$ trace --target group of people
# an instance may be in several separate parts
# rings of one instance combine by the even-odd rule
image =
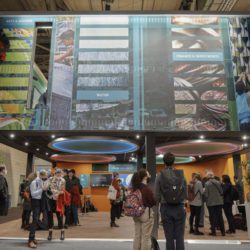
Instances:
[[[35,233],[42,214],[43,216],[42,222],[45,229],[48,229],[48,240],[52,240],[54,224],[53,214],[55,213],[58,221],[58,228],[61,230],[60,239],[64,241],[65,235],[65,230],[70,225],[75,226],[79,225],[78,210],[81,204],[81,199],[82,189],[79,178],[75,176],[75,169],[67,170],[68,169],[62,170],[58,168],[49,176],[47,171],[42,170],[38,173],[31,173],[27,178],[25,182],[20,185],[20,194],[23,200],[22,228],[30,230],[29,234],[28,247],[32,248],[36,248],[38,243],[35,237]],[[30,217],[32,211],[32,221],[30,225]],[[65,222],[64,218],[65,215]]]
[[[218,228],[221,232],[222,236],[235,233],[235,228],[232,207],[234,200],[239,199],[239,195],[237,189],[232,185],[229,175],[222,175],[222,181],[215,177],[212,171],[207,172],[206,177],[202,180],[200,174],[194,174],[192,180],[188,185],[182,170],[176,170],[174,167],[175,156],[171,153],[166,153],[163,158],[165,167],[156,177],[154,190],[149,186],[151,176],[146,169],[141,169],[133,175],[127,196],[124,201],[124,209],[125,215],[133,217],[135,228],[135,232],[133,246],[133,250],[148,250],[152,249],[152,237],[155,233],[155,224],[158,224],[158,216],[154,215],[160,210],[160,215],[166,239],[166,250],[185,250],[184,238],[186,215],[186,208],[188,204],[190,208],[189,226],[190,225],[190,234],[200,235],[205,234],[200,232],[199,228],[204,226],[204,204],[206,204],[209,214],[210,230],[209,235],[215,236]],[[117,182],[119,179],[118,173],[114,173],[114,178],[112,184],[117,191],[117,200],[120,196],[120,188]],[[111,200],[111,228],[114,224],[116,200]],[[225,230],[224,222],[222,214],[223,209],[228,223],[229,229]]]
[[[202,235],[204,234],[198,231],[199,227],[204,225],[204,204],[205,202],[208,209],[210,225],[211,225],[211,231],[208,235],[216,236],[216,230],[218,227],[221,232],[222,236],[225,236],[225,233],[232,234],[236,233],[232,208],[235,201],[240,199],[240,192],[239,187],[233,186],[229,176],[224,174],[220,182],[220,178],[216,177],[212,172],[208,172],[205,178],[204,177],[202,181],[200,174],[195,174],[190,184],[191,188],[189,188],[193,190],[193,198],[190,202],[190,210],[191,212],[189,220],[190,228],[190,233],[193,233],[197,235]],[[224,222],[222,214],[223,210],[228,223],[229,229],[225,230]],[[194,217],[195,219],[195,229],[193,226]]]

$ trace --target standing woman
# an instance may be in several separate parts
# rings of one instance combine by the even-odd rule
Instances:
[[[226,216],[229,227],[229,229],[225,232],[230,234],[235,233],[235,225],[233,216],[232,211],[233,200],[232,195],[232,184],[229,176],[227,175],[223,175],[222,178],[222,185],[224,201],[223,209]]]
[[[7,181],[5,177],[7,174],[7,170],[5,165],[1,164],[0,167],[0,216],[7,216],[8,214],[8,207],[9,203],[8,198],[8,185]]]
[[[55,175],[49,178],[48,183],[48,192],[52,194],[51,195],[49,200],[50,210],[48,213],[48,225],[49,231],[48,240],[52,240],[53,228],[54,224],[53,217],[53,213],[56,213],[58,224],[59,229],[61,229],[61,233],[60,240],[64,240],[64,234],[63,219],[63,215],[59,212],[57,210],[57,202],[59,195],[64,194],[65,186],[65,180],[63,177],[63,173],[61,169],[56,169],[55,174]]]
[[[143,205],[145,208],[145,212],[139,217],[135,217],[133,218],[135,225],[135,232],[133,248],[135,250],[150,250],[151,248],[151,232],[152,232],[154,216],[152,207],[156,205],[156,203],[152,190],[148,187],[147,183],[148,185],[150,178],[149,172],[144,169],[140,169],[138,172],[134,173],[134,174],[131,180],[132,192],[134,192],[139,189],[141,193],[142,197]]]
[[[118,217],[119,212],[120,194],[120,186],[118,181],[119,175],[117,172],[114,172],[113,175],[113,180],[111,185],[115,188],[117,192],[116,196],[116,200],[110,200],[111,207],[110,216],[111,218],[110,227],[118,227],[120,226],[115,223],[115,218]]]

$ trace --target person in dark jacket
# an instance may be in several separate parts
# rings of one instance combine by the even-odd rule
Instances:
[[[223,175],[222,178],[222,185],[224,201],[223,209],[226,216],[229,227],[229,229],[225,232],[230,234],[232,233],[235,233],[235,225],[233,216],[232,211],[233,200],[232,195],[232,184],[229,176],[227,175]]]
[[[9,205],[8,196],[8,185],[7,181],[5,177],[7,174],[7,170],[5,165],[1,164],[0,167],[0,216],[7,216],[8,214],[8,203]]]
[[[152,191],[148,186],[150,176],[147,170],[145,169],[140,169],[138,172],[134,173],[134,174],[131,180],[132,190],[133,192],[139,189],[141,193],[142,197],[143,205],[146,208],[143,214],[139,217],[135,217],[133,218],[135,225],[135,232],[134,241],[133,246],[134,244],[134,250],[150,250],[151,248],[151,233],[153,228],[153,224],[154,216],[152,207],[156,205],[156,202]]]

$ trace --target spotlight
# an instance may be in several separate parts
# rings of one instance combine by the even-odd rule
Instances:
[[[53,139],[56,137],[55,134],[52,134],[51,137]]]
[[[247,140],[247,136],[245,134],[242,138],[243,140]]]
[[[163,158],[164,155],[163,154],[159,154],[158,156],[159,158]]]
[[[15,138],[15,134],[11,133],[13,134],[10,134],[10,138],[13,138],[11,139]]]
[[[202,155],[199,155],[199,158],[202,158]]]
[[[200,139],[204,139],[205,138],[203,134],[202,136],[201,134]]]
[[[47,151],[46,153],[47,157],[49,154]]]
[[[36,151],[39,151],[41,149],[37,148],[36,147]]]
[[[139,139],[140,137],[140,135],[138,133],[136,136],[136,139]]]
[[[25,142],[24,145],[27,146],[29,145],[29,142]]]
[[[244,147],[247,147],[249,145],[246,143],[245,142]]]

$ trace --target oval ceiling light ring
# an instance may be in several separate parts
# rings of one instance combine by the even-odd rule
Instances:
[[[65,138],[67,137],[63,137],[52,141],[48,146],[53,149],[58,151],[76,154],[109,154],[113,155],[114,154],[123,154],[136,151],[139,148],[138,145],[130,141],[122,139],[111,137],[71,137]]]
[[[163,154],[167,152],[170,152],[177,156],[198,156],[200,155],[204,156],[219,155],[228,154],[239,151],[243,148],[240,142],[236,141],[221,141],[217,140],[213,141],[209,140],[188,140],[186,141],[176,141],[173,143],[169,143],[162,145],[157,146],[156,151],[159,154]]]
[[[97,163],[108,163],[112,162],[116,160],[116,157],[112,155],[95,155],[77,154],[55,154],[50,157],[51,160],[59,162],[63,162],[80,163],[84,164]]]

